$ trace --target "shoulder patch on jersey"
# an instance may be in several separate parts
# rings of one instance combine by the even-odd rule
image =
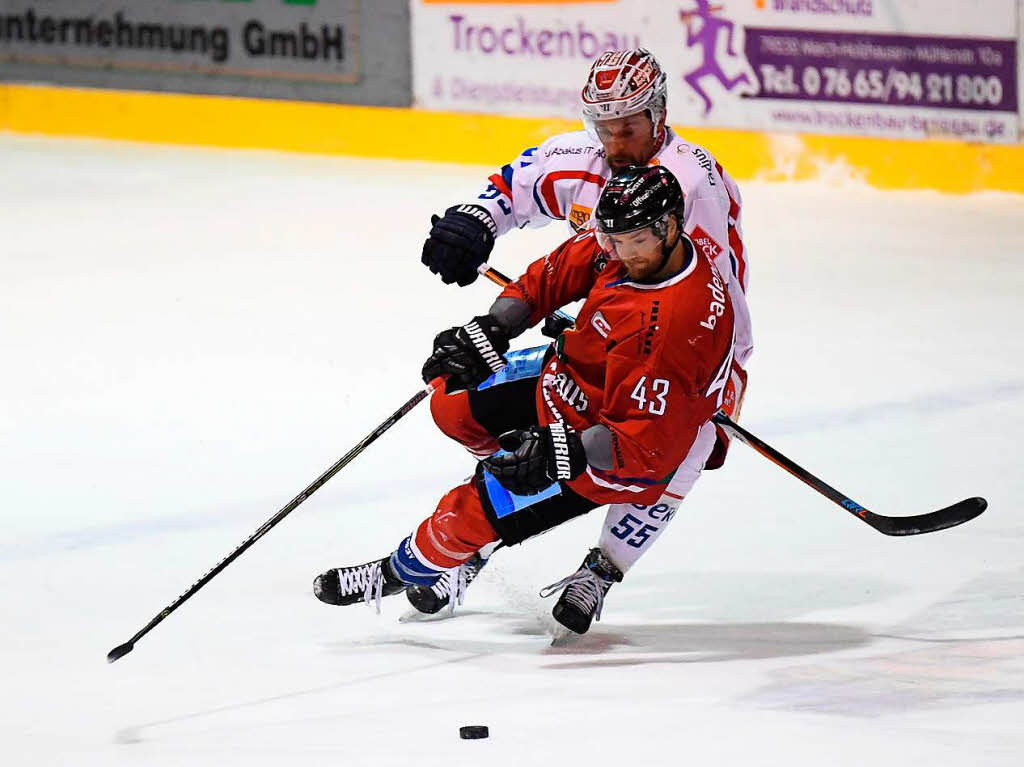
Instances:
[[[591,324],[594,328],[603,338],[607,338],[612,329],[610,324],[604,316],[602,312],[599,309],[593,316],[591,320]]]
[[[690,235],[690,238],[698,252],[703,254],[713,262],[722,251],[721,247],[714,238],[713,238],[698,225],[696,225]]]
[[[579,232],[586,224],[589,220],[593,212],[592,208],[587,207],[574,202],[571,206],[569,213],[567,217],[570,224],[575,231]]]

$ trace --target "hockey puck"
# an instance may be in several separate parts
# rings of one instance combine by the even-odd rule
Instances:
[[[489,737],[489,728],[486,726],[462,726],[459,731],[461,739],[483,739]]]

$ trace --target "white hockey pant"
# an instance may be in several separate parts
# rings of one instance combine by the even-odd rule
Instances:
[[[708,421],[701,429],[693,445],[658,502],[654,505],[616,504],[609,506],[599,541],[599,546],[607,557],[624,573],[653,545],[675,515],[681,502],[697,481],[715,445],[716,433],[714,425]]]

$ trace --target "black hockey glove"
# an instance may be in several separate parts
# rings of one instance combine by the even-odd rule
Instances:
[[[545,318],[540,332],[545,336],[552,339],[556,339],[566,330],[574,326],[574,321],[567,317],[562,316],[556,313],[549,315]]]
[[[509,335],[491,315],[476,316],[466,326],[450,328],[435,336],[433,352],[423,366],[422,373],[423,380],[428,383],[438,376],[449,375],[445,392],[450,393],[474,388],[507,364],[507,360],[502,355],[509,349]]]
[[[508,453],[494,455],[482,461],[486,470],[494,476],[503,487],[518,495],[530,495],[538,493],[557,481],[569,481],[583,473],[587,464],[584,447],[578,434],[570,427],[561,422],[554,422],[547,427],[535,426],[528,430],[517,430],[506,432],[499,437],[499,446]]]
[[[478,276],[477,268],[487,260],[494,245],[497,228],[489,213],[482,207],[474,205],[458,205],[447,209],[443,217],[431,216],[432,228],[423,248],[421,261],[435,274],[439,274],[446,285],[455,282],[460,286],[466,286],[475,281]]]

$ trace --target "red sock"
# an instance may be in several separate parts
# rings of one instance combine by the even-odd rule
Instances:
[[[442,568],[456,567],[471,558],[481,547],[499,539],[486,517],[473,480],[469,480],[446,494],[433,514],[421,523],[414,536],[415,550],[432,566]]]

